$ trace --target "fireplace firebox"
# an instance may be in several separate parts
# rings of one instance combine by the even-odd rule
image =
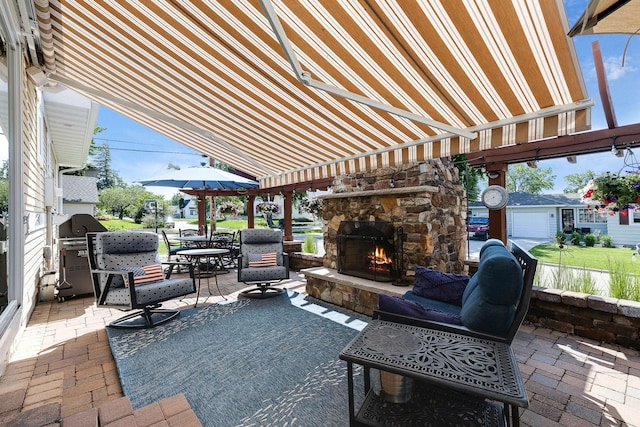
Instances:
[[[403,231],[402,227],[395,228],[393,223],[385,221],[351,221],[341,221],[337,235],[338,271],[343,274],[384,282],[389,281],[395,281],[401,277],[402,255],[402,241]]]

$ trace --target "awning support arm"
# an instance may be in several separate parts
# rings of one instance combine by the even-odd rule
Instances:
[[[411,112],[376,101],[366,97],[313,79],[309,73],[303,71],[295,53],[286,35],[271,1],[272,0],[259,0],[261,6],[283,50],[286,57],[292,68],[294,73],[299,81],[306,85],[361,104],[367,105],[373,108],[387,112],[438,129],[471,139],[477,138],[477,133],[462,129],[443,123],[428,118]]]
[[[184,122],[169,116],[107,93],[84,85],[64,77],[53,74],[48,77],[49,79],[57,82],[71,89],[74,89],[89,95],[110,101],[116,104],[121,105],[144,114],[155,119],[161,120],[185,130],[189,131],[220,144],[226,149],[241,157],[270,176],[277,176],[279,175],[262,164],[231,145],[211,132],[194,125]]]

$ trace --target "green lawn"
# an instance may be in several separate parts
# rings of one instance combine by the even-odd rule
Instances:
[[[558,264],[569,266],[590,268],[594,269],[609,270],[609,266],[613,264],[617,264],[624,267],[626,271],[640,273],[640,256],[636,257],[638,261],[633,261],[632,253],[635,251],[628,248],[601,248],[566,245],[561,249],[556,245],[544,244],[533,247],[529,252],[537,258],[541,263]]]
[[[123,231],[134,228],[143,228],[143,224],[137,224],[130,220],[126,220],[112,219],[110,220],[103,220],[99,221],[102,225],[106,227],[110,231]]]

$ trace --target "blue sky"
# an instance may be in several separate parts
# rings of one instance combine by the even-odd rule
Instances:
[[[98,118],[98,125],[107,129],[96,136],[96,142],[103,143],[108,142],[111,150],[112,166],[126,182],[131,183],[138,180],[151,178],[165,170],[170,163],[183,167],[198,165],[202,158],[197,152],[120,115],[101,106]],[[591,46],[594,39],[599,41],[618,125],[626,125],[640,122],[640,36],[636,36],[631,39],[626,55],[624,68],[622,64],[622,56],[629,36],[619,35],[603,35],[599,36],[578,36],[573,39],[587,90],[590,98],[594,99],[595,105],[592,109],[592,130],[604,129],[607,127],[600,99]],[[597,173],[610,171],[617,172],[623,167],[623,160],[608,153],[579,156],[576,164],[569,164],[565,158],[539,161],[539,168],[551,168],[556,177],[554,189],[546,193],[561,193],[566,184],[564,176],[590,169]],[[565,7],[570,28],[586,7],[588,0],[565,0]],[[150,191],[170,197],[176,190],[153,187]]]

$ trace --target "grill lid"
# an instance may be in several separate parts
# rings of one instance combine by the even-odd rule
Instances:
[[[101,223],[92,216],[88,214],[76,214],[71,216],[71,218],[59,225],[59,238],[76,237],[85,237],[87,232],[103,232],[107,230]]]

